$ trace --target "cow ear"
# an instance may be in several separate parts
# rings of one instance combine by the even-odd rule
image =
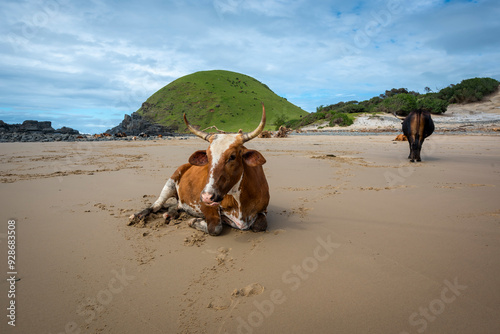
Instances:
[[[203,166],[207,164],[208,162],[208,158],[205,150],[200,150],[195,152],[190,156],[189,161],[190,164],[198,166]]]
[[[245,163],[249,166],[253,167],[265,164],[266,162],[265,158],[263,157],[261,153],[255,150],[246,150],[243,154],[242,156]]]

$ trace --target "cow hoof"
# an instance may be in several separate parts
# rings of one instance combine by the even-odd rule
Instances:
[[[417,159],[417,162],[421,162],[421,159]]]
[[[171,206],[170,208],[169,206],[167,213],[166,213],[170,218],[171,219],[177,219],[180,215],[180,213],[177,207],[175,206]]]
[[[201,218],[194,218],[190,220],[187,223],[189,227],[199,230],[205,233],[209,233],[208,231],[207,224],[205,220]]]
[[[164,213],[163,214],[162,216],[167,224],[173,219],[177,219],[180,215],[180,214],[179,210],[175,207],[171,206],[173,207],[168,207],[168,211]]]
[[[204,220],[200,218],[194,218],[190,219],[187,223],[188,227],[196,228],[196,227],[201,223],[199,222]]]
[[[151,211],[150,207],[137,213],[133,214],[129,217],[129,225],[131,225],[139,222],[145,218]]]
[[[411,159],[410,162],[415,162],[415,160],[413,159]]]
[[[137,224],[141,221],[141,218],[138,217],[138,215],[134,214],[129,217],[129,222],[128,224],[129,226]]]
[[[259,214],[255,222],[251,227],[251,230],[254,232],[259,232],[266,231],[267,229],[267,219],[265,215],[263,214]]]
[[[217,224],[214,224],[210,226],[207,223],[203,218],[194,218],[187,222],[189,227],[191,227],[201,231],[210,235],[215,236],[219,235],[222,231],[222,225],[221,223]]]

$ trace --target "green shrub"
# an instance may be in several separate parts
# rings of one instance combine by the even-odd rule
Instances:
[[[285,122],[284,125],[288,128],[290,128],[295,129],[305,125],[308,125],[306,124],[302,124],[302,121],[304,120],[298,119],[293,119]]]
[[[364,107],[359,107],[358,101],[352,100],[354,101],[342,102],[338,102],[338,103],[326,106],[320,105],[322,106],[317,107],[317,112],[345,112],[349,113],[358,112],[358,108],[362,108]]]
[[[424,97],[417,100],[417,109],[424,110],[422,111],[427,111],[433,114],[441,114],[446,112],[448,104],[450,104],[448,102],[438,98],[434,97],[427,97],[425,94]]]
[[[448,87],[441,89],[437,95],[441,99],[449,102],[450,103],[467,103],[479,101],[485,96],[495,91],[499,87],[500,82],[491,78],[473,78],[471,79],[467,79],[456,85],[451,85]]]
[[[286,126],[290,128],[297,128],[311,124],[319,120],[325,119],[327,114],[326,112],[320,111],[321,112],[310,113],[300,119],[296,119],[288,120],[283,123]]]
[[[348,104],[338,109],[338,112],[345,113],[360,113],[365,112],[367,111],[365,107],[365,106],[358,104]]]
[[[409,114],[413,110],[417,109],[417,97],[411,94],[403,93],[399,94],[384,99],[382,103],[380,103],[376,109],[376,111],[391,113],[394,113],[400,116],[405,116]]]
[[[375,110],[379,104],[383,102],[383,100],[381,97],[377,96],[376,97],[372,97],[370,100],[366,100],[359,103],[359,104],[365,108],[366,112],[371,112],[375,111]]]
[[[354,118],[349,115],[345,113],[339,112],[334,112],[329,115],[330,121],[328,126],[332,127],[336,125],[343,126],[349,126],[353,124],[354,122]]]
[[[276,115],[274,122],[275,128],[275,130],[279,130],[280,126],[284,125],[288,120],[288,117],[283,113]]]

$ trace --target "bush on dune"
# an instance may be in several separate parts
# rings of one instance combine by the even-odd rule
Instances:
[[[442,89],[437,93],[437,97],[450,103],[468,103],[481,101],[484,96],[496,91],[500,83],[499,81],[491,78],[473,78],[471,79],[463,80],[460,84],[452,85]]]
[[[407,116],[411,111],[418,110],[426,111],[432,114],[442,114],[446,112],[447,108],[450,103],[468,103],[482,100],[484,96],[490,94],[498,89],[500,82],[491,78],[473,78],[465,80],[458,84],[449,86],[440,90],[439,92],[432,92],[430,88],[426,87],[425,90],[426,94],[423,94],[403,88],[394,88],[390,90],[386,90],[383,94],[361,102],[356,101],[340,102],[326,106],[322,105],[316,108],[316,112],[311,113],[301,118],[300,120],[296,119],[289,120],[284,123],[287,127],[293,128],[297,128],[323,121],[328,121],[331,126],[337,125],[346,126],[352,124],[356,114],[380,112],[395,114],[401,116]]]

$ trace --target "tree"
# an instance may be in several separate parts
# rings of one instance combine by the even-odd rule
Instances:
[[[394,113],[401,116],[406,116],[412,111],[417,109],[417,99],[414,95],[407,93],[408,94],[402,93],[404,94],[398,94],[388,98],[384,99],[383,103],[382,103],[377,107],[377,111],[387,112],[390,113]]]
[[[417,100],[417,109],[424,111],[427,111],[433,114],[441,114],[446,112],[448,104],[450,104],[448,102],[438,98],[434,97],[424,97]]]

